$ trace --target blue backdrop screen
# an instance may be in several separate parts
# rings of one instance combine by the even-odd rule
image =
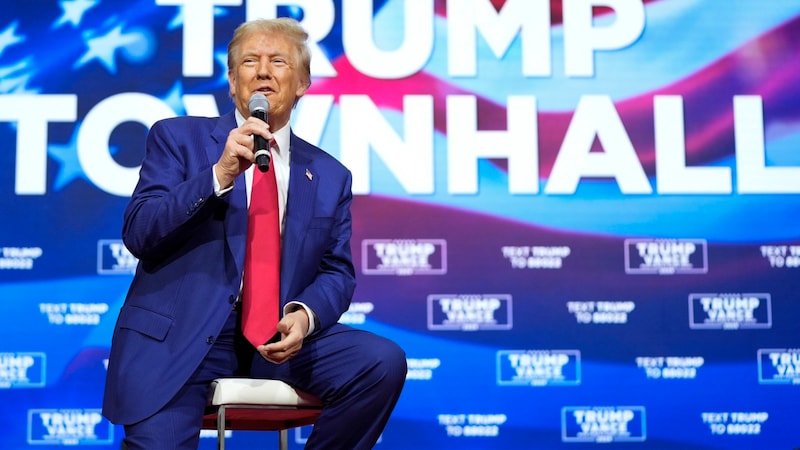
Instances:
[[[247,18],[289,16],[300,19],[311,35],[313,86],[294,111],[293,130],[340,159],[353,173],[353,251],[359,282],[351,309],[341,321],[390,337],[407,351],[409,370],[406,387],[377,449],[522,449],[601,448],[614,442],[649,449],[738,449],[799,447],[796,407],[800,398],[800,226],[800,65],[796,63],[800,29],[800,5],[797,1],[619,0],[386,0],[296,1],[65,0],[6,2],[0,15],[0,343],[0,448],[119,447],[123,432],[100,414],[111,332],[137,262],[120,241],[122,213],[137,179],[147,130],[156,120],[177,115],[220,115],[232,109],[227,86],[226,47],[235,27]],[[234,431],[228,447],[250,449],[265,438]],[[300,449],[310,430],[292,431],[292,446]],[[215,448],[210,434],[200,445]]]

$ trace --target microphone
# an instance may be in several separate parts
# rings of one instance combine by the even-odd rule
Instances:
[[[254,148],[256,164],[261,172],[267,172],[269,168],[270,158],[270,142],[258,134],[254,134]],[[249,109],[251,115],[266,122],[268,121],[269,102],[265,95],[260,93],[257,93],[252,95],[248,105]]]

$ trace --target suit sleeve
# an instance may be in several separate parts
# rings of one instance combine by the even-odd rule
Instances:
[[[209,204],[219,201],[214,194],[212,166],[203,150],[204,145],[198,137],[208,133],[191,132],[191,126],[179,133],[175,132],[176,125],[185,128],[192,123],[186,120],[168,119],[154,124],[148,134],[145,155],[140,171],[139,181],[124,212],[122,236],[126,246],[135,256],[144,261],[157,261],[176,251],[191,236],[194,229],[213,214],[214,206]],[[187,136],[181,140],[175,136]]]

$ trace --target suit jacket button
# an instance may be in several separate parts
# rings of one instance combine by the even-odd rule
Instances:
[[[207,344],[213,344],[214,340],[214,337],[212,336],[208,336],[206,340]]]

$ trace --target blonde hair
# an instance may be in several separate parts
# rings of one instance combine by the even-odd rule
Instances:
[[[290,40],[294,44],[299,65],[298,69],[302,82],[303,80],[308,88],[311,84],[310,63],[311,56],[307,44],[308,35],[296,19],[284,17],[272,19],[257,19],[246,22],[237,27],[228,46],[228,53],[227,64],[229,73],[234,70],[241,42],[247,37],[254,33],[275,34],[281,34]]]

